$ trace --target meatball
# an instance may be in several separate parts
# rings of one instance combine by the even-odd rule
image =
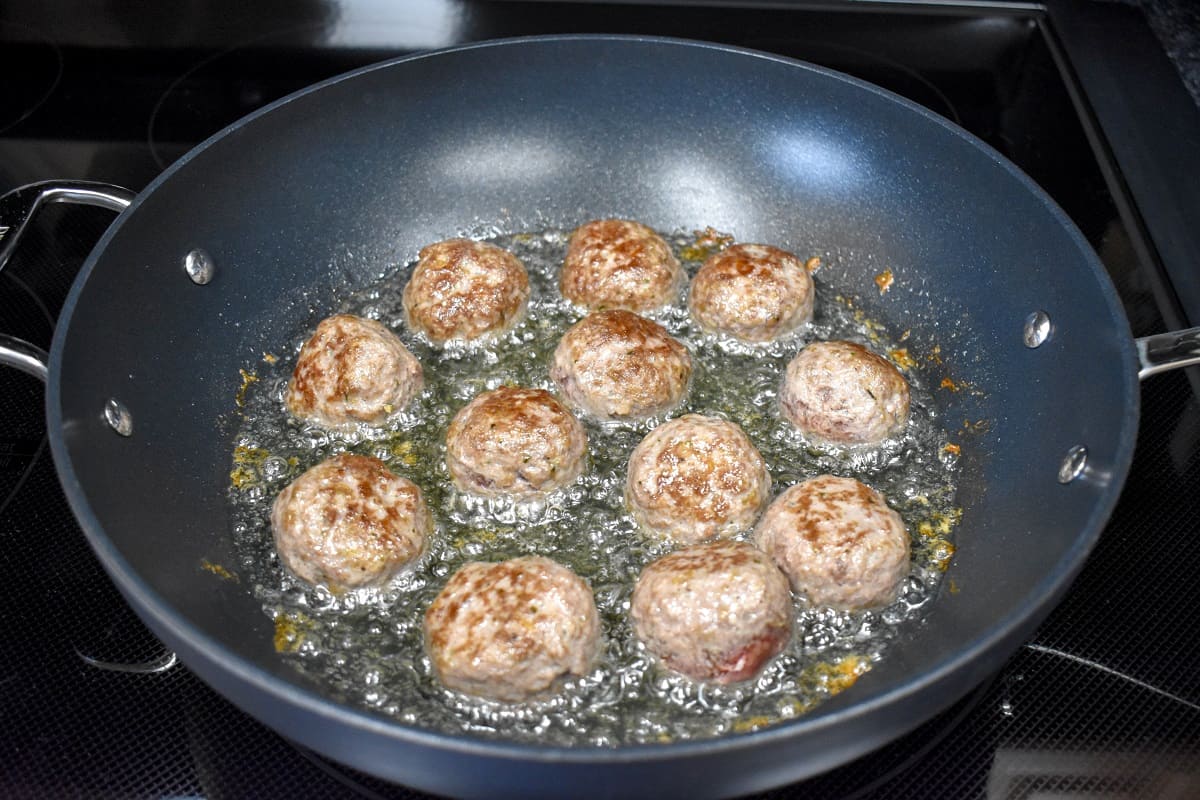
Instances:
[[[798,593],[804,594],[812,604],[843,610],[869,609],[886,605],[894,600],[899,586],[910,569],[910,541],[901,516],[888,506],[880,493],[851,478],[823,475],[790,487],[772,503],[755,531],[755,542],[779,564]]]
[[[636,635],[668,667],[696,680],[727,684],[755,677],[766,662],[783,650],[791,636],[793,610],[788,581],[767,555],[745,542],[721,541],[679,550],[649,565],[638,579],[631,600],[631,614]]]
[[[547,391],[539,389],[504,387],[479,395],[455,415],[448,428],[446,461],[454,483],[462,490],[485,495],[507,494],[520,497],[541,494],[570,484],[582,473],[587,449],[587,437],[582,425],[568,409]]]
[[[287,390],[286,405],[294,416],[333,428],[344,427],[359,422],[378,424],[391,414],[402,409],[423,389],[422,365],[387,327],[373,320],[342,314],[324,319],[301,350]]]
[[[814,283],[809,271],[796,256],[778,248],[759,244],[738,244],[730,247],[709,257],[693,279],[688,300],[691,316],[706,330],[724,333],[746,342],[755,343],[767,342],[793,332],[811,320],[813,311]]]
[[[565,398],[599,420],[639,420],[667,412],[680,404],[686,395],[692,370],[692,359],[685,346],[656,323],[624,310],[593,312],[564,333],[553,355],[550,375]]]
[[[575,304],[590,309],[624,309],[637,312],[654,310],[672,302],[683,283],[685,273],[666,242],[651,229],[637,222],[617,219],[605,219],[586,223],[573,231],[560,277],[562,295]]]
[[[584,675],[594,662],[599,648],[599,618],[591,590],[585,582],[566,567],[542,556],[528,556],[497,563],[470,562],[456,571],[425,614],[425,647],[443,684],[457,691],[497,701],[518,702],[551,692],[566,675]]]
[[[692,544],[713,537],[727,537],[751,527],[769,498],[771,479],[764,460],[740,427],[720,418],[688,414],[658,426],[638,444],[630,457],[625,495],[635,518],[644,528],[684,544]]]
[[[419,486],[391,472],[379,459],[345,453],[328,458],[300,475],[278,495],[272,507],[271,522],[276,548],[283,565],[309,584],[324,584],[332,590],[383,585],[422,553],[433,525]]]
[[[530,293],[528,277],[523,264],[511,253],[493,244],[457,238],[428,245],[419,252],[419,260],[403,292],[403,308],[409,326],[423,333],[435,344],[442,344],[450,340],[472,340],[501,333],[510,328],[523,316]]]
[[[830,341],[809,343],[787,366],[780,396],[782,413],[806,435],[818,441],[840,444],[875,444],[902,431],[909,416],[910,394],[907,381],[890,362],[859,344],[845,341]]]

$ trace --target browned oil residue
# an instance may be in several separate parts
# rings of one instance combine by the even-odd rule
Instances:
[[[235,447],[233,455],[233,460],[235,464],[245,464],[259,466],[264,463],[269,456],[269,452],[263,448],[239,445]]]
[[[236,574],[235,574],[222,565],[211,562],[204,558],[201,562],[201,568],[215,575],[224,580],[238,582],[239,580]]]
[[[257,375],[244,369],[239,369],[242,381],[235,397],[235,402],[238,408],[243,408],[245,404],[246,393],[251,385],[260,379]]]
[[[963,428],[967,433],[980,434],[987,432],[990,427],[990,422],[986,419],[981,419],[973,422],[969,420],[964,420]]]
[[[260,483],[259,469],[269,456],[269,452],[262,448],[238,446],[234,448],[233,460],[235,467],[230,473],[231,486],[241,491]]]
[[[755,715],[753,716],[740,718],[734,721],[732,726],[732,730],[737,733],[741,733],[753,731],[772,725],[779,721],[767,715]]]
[[[963,512],[961,508],[955,508],[946,513],[935,512],[928,520],[923,521],[918,524],[918,533],[928,541],[931,551],[932,567],[944,572],[949,566],[955,552],[955,546],[949,539],[954,529],[961,520]]]
[[[252,467],[241,465],[234,468],[230,473],[230,480],[231,484],[235,489],[244,490],[258,484],[258,474]]]
[[[901,369],[907,371],[917,367],[917,361],[911,356],[906,348],[897,348],[889,351],[889,355],[893,362]]]
[[[961,520],[963,512],[961,508],[953,508],[948,513],[934,512],[929,519],[918,524],[918,531],[923,537],[930,538],[949,536],[955,527]]]
[[[894,281],[894,277],[893,273],[890,269],[886,269],[874,277],[874,283],[878,286],[881,295],[885,294],[891,287]]]
[[[298,651],[304,640],[305,636],[311,625],[311,621],[305,614],[288,612],[278,614],[275,619],[274,647],[278,653],[294,653]]]
[[[817,678],[823,682],[831,697],[853,686],[857,679],[871,669],[871,662],[866,657],[855,655],[850,655],[836,662],[819,664],[813,668]]]
[[[719,232],[711,227],[707,227],[703,230],[697,230],[693,232],[695,239],[693,243],[683,247],[680,252],[683,259],[693,261],[703,261],[713,254],[724,249],[735,241],[733,235]]]
[[[933,566],[944,573],[948,568],[955,552],[955,545],[947,540],[943,539],[937,539],[933,541],[935,545],[932,552]]]
[[[871,661],[863,656],[851,655],[834,662],[820,662],[807,667],[799,676],[801,683],[823,691],[829,698],[851,688],[860,676],[871,669]],[[753,731],[779,723],[785,718],[804,714],[816,706],[818,701],[796,698],[787,709],[778,715],[751,715],[738,718],[731,724],[731,731],[738,733]]]

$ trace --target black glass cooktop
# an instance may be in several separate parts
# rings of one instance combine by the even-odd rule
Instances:
[[[170,12],[137,4],[0,6],[0,190],[51,177],[100,180],[139,189],[195,143],[253,109],[323,78],[395,55],[479,39],[550,32],[634,32],[721,41],[793,56],[855,75],[911,98],[963,126],[1013,160],[1048,191],[1086,235],[1114,279],[1137,335],[1160,332],[1186,315],[1147,231],[1148,200],[1135,200],[1092,112],[1098,99],[1074,80],[1086,51],[1064,48],[1058,18],[1036,5],[831,4],[803,9],[780,5],[421,2],[384,9],[373,3],[301,2],[184,4]],[[1200,797],[1200,640],[1193,621],[1200,610],[1200,407],[1184,373],[1155,377],[1142,386],[1143,420],[1132,476],[1099,545],[1063,604],[1002,670],[949,710],[891,745],[823,776],[768,793],[764,797]],[[3,796],[238,797],[412,797],[416,794],[348,770],[298,747],[239,712],[164,653],[128,610],[91,555],[63,500],[46,447],[40,385],[14,372],[0,379],[0,790]],[[48,346],[55,316],[78,267],[110,219],[107,211],[56,207],[43,215],[15,259],[0,275],[0,330]],[[1131,9],[1119,11],[1135,38],[1145,26]]]

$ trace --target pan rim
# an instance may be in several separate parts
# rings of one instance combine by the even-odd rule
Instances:
[[[913,102],[865,81],[810,63],[742,47],[681,38],[639,35],[566,34],[505,38],[401,56],[338,75],[276,100],[208,137],[152,181],[106,231],[87,258],[66,299],[51,348],[46,403],[51,448],[58,476],[69,504],[96,555],[138,613],[152,618],[156,634],[166,630],[196,656],[187,665],[201,661],[247,687],[321,718],[394,740],[459,753],[525,761],[600,764],[658,761],[745,748],[815,734],[933,688],[988,653],[1029,632],[1054,607],[1050,601],[1062,595],[1083,564],[1115,506],[1132,462],[1139,412],[1133,335],[1113,285],[1090,245],[1064,211],[1028,176],[982,140]],[[1042,610],[1032,615],[1014,613],[993,623],[979,636],[959,647],[951,656],[912,679],[862,701],[829,711],[827,702],[809,714],[760,730],[700,740],[604,747],[567,747],[513,742],[419,728],[329,699],[295,682],[283,680],[233,652],[194,625],[143,580],[118,551],[89,504],[64,437],[62,364],[67,334],[83,290],[109,243],[148,197],[198,155],[268,113],[299,98],[357,76],[417,60],[480,49],[571,41],[608,42],[707,49],[758,58],[809,71],[872,93],[917,114],[964,140],[1023,185],[1067,232],[1093,272],[1113,320],[1119,323],[1125,384],[1125,410],[1116,444],[1109,486],[1054,571],[1048,573],[1022,605]],[[926,718],[941,708],[931,706]]]

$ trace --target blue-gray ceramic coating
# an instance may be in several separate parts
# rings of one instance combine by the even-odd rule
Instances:
[[[393,61],[340,77],[280,101],[212,137],[159,177],[109,229],[72,287],[52,349],[48,408],[54,456],[67,497],[100,558],[134,608],[192,670],[244,709],[299,743],[381,777],[447,795],[712,796],[744,793],[810,776],[879,746],[952,702],[996,668],[1050,609],[1081,565],[1115,503],[1133,455],[1138,399],[1131,334],[1107,276],[1079,232],[1033,183],[985,145],[938,117],[865,83],[787,59],[713,44],[631,37],[550,37],[487,43]],[[234,563],[226,497],[239,367],[256,362],[267,343],[291,342],[329,311],[337,295],[413,258],[423,244],[453,235],[566,227],[605,215],[630,217],[665,231],[713,226],[745,240],[827,255],[825,279],[857,290],[870,314],[895,330],[910,329],[914,352],[940,344],[942,363],[924,362],[931,384],[948,375],[984,392],[942,392],[947,427],[986,420],[979,433],[962,433],[961,524],[947,592],[874,671],[810,715],[776,727],[717,740],[610,749],[542,748],[418,730],[340,704],[298,675],[273,649],[273,630],[246,585],[215,579],[200,563]],[[1055,480],[1060,459],[1076,443],[1089,448],[1089,477],[1065,486]],[[1022,322],[1040,308],[1053,320],[1053,337],[1037,350],[1022,345]],[[182,258],[199,246],[217,265],[212,283],[198,287],[184,274]],[[121,399],[134,415],[134,436],[115,437],[102,418],[109,397]],[[888,266],[896,284],[881,298],[871,279]]]

